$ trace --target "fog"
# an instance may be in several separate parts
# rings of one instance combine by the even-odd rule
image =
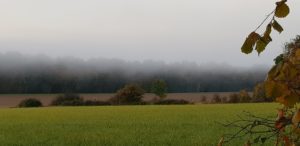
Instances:
[[[55,58],[44,55],[38,55],[30,56],[17,53],[8,53],[0,54],[0,93],[60,93],[69,91],[72,92],[97,93],[108,93],[115,92],[126,84],[137,83],[149,91],[151,85],[154,80],[161,79],[167,82],[169,92],[224,92],[237,91],[243,89],[251,90],[255,84],[264,80],[267,71],[269,67],[261,66],[246,67],[244,68],[231,66],[226,64],[218,64],[212,63],[202,64],[198,64],[194,62],[182,62],[166,63],[162,61],[157,61],[149,60],[140,62],[138,61],[126,61],[118,59],[93,58],[85,60],[73,57],[63,57]]]
[[[0,52],[4,53],[12,51],[32,55],[44,54],[53,57],[72,56],[87,59],[100,57],[109,58],[116,58],[128,61],[160,60],[168,63],[185,61],[201,63],[205,63],[214,62],[218,64],[224,63],[236,66],[245,66],[250,67],[258,64],[271,65],[273,60],[282,50],[282,45],[287,41],[299,34],[299,29],[300,23],[298,14],[300,14],[300,1],[295,0],[287,2],[291,10],[290,15],[286,18],[277,20],[284,27],[284,31],[280,35],[276,31],[272,32],[273,41],[262,54],[258,57],[257,52],[250,55],[245,55],[240,52],[240,48],[248,34],[255,29],[268,13],[274,9],[276,0],[198,0],[125,0],[25,0],[0,0],[0,16],[1,20],[0,29]],[[257,31],[262,34],[265,28],[263,27]]]
[[[73,57],[51,57],[44,55],[25,55],[15,52],[11,52],[7,53],[0,53],[0,72],[5,73],[38,72],[42,72],[56,69],[61,72],[65,71],[71,74],[83,74],[93,72],[103,72],[108,73],[114,71],[121,71],[125,74],[130,75],[137,73],[150,74],[165,72],[186,73],[188,72],[193,73],[214,72],[219,73],[221,72],[225,74],[230,73],[236,72],[257,71],[265,71],[271,66],[262,65],[258,65],[250,67],[235,67],[225,63],[221,64],[213,63],[209,63],[201,64],[187,61],[167,63],[163,61],[146,60],[144,61],[127,61],[119,59],[98,58],[84,59]]]

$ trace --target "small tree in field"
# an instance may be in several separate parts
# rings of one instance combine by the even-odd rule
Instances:
[[[143,94],[146,92],[141,87],[136,84],[127,84],[129,85],[125,85],[125,87],[117,91],[116,95],[110,99],[110,102],[113,104],[123,105],[130,104],[140,104],[142,102]]]
[[[167,96],[166,92],[167,94],[167,85],[165,81],[161,80],[157,80],[153,82],[151,88],[151,92],[153,93],[161,99],[161,100],[165,98]]]

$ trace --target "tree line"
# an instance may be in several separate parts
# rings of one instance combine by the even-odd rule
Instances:
[[[143,87],[147,92],[151,90],[150,86],[154,80],[159,79],[166,81],[168,85],[168,92],[225,92],[238,91],[242,89],[252,89],[256,83],[263,80],[263,74],[258,75],[254,73],[229,75],[218,74],[210,75],[193,75],[193,76],[173,74],[166,74],[162,73],[149,76],[143,76],[143,74],[137,74],[135,78],[130,78],[118,73],[100,73],[92,74],[89,76],[78,76],[64,75],[52,72],[36,74],[22,74],[11,76],[13,75],[0,75],[0,93],[62,93],[67,92],[90,93],[113,93],[115,92],[126,84],[131,83],[137,83]]]
[[[119,89],[123,87],[127,84],[134,83],[142,87],[147,92],[151,92],[151,86],[155,80],[164,80],[168,87],[167,92],[171,93],[186,92],[226,92],[239,91],[242,89],[252,90],[255,84],[264,80],[266,73],[266,69],[252,68],[246,69],[236,68],[228,66],[223,67],[217,66],[202,66],[190,63],[167,64],[159,62],[145,62],[141,63],[120,61],[106,59],[90,61],[86,61],[77,59],[62,59],[58,60],[52,59],[37,59],[37,57],[26,57],[14,54],[12,56],[0,54],[0,93],[64,93],[68,92],[79,93],[114,93]]]

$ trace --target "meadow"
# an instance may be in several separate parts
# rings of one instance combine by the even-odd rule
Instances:
[[[185,105],[172,105],[160,106],[156,105],[138,106],[110,106],[88,107],[55,107],[33,108],[0,108],[0,145],[11,146],[51,146],[55,145],[60,146],[94,146],[98,145],[113,146],[117,145],[128,146],[132,146],[136,145],[143,146],[165,146],[169,145],[190,146],[215,146],[222,135],[236,131],[236,129],[228,129],[217,123],[235,120],[237,114],[242,114],[242,111],[248,111],[257,115],[270,116],[276,116],[276,109],[280,105],[273,103],[262,103],[260,104],[207,104]],[[235,146],[243,145],[245,139],[238,139],[226,145]]]

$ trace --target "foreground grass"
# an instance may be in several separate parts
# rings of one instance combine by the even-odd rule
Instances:
[[[213,146],[217,143],[222,134],[232,131],[236,129],[226,129],[216,123],[231,120],[244,110],[260,115],[275,115],[277,104],[238,104],[234,105],[228,104],[226,105],[195,105],[173,106],[118,106],[96,107],[59,107],[41,108],[19,109],[15,108],[11,109],[0,109],[0,145],[11,146],[21,146],[26,145],[34,146],[47,145],[52,146],[56,145],[63,146],[74,145],[78,146],[119,145],[125,146],[144,145],[177,145],[190,146],[194,145],[203,146]],[[242,145],[244,140],[237,140],[227,145]]]

